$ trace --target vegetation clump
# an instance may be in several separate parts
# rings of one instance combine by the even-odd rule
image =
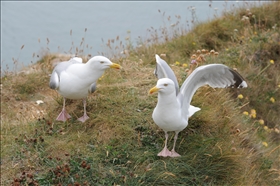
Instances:
[[[124,69],[120,72],[111,71],[98,80],[97,91],[88,97],[87,111],[91,119],[82,124],[76,121],[76,115],[81,115],[83,109],[80,101],[67,100],[68,110],[73,117],[65,123],[54,121],[62,105],[62,98],[54,91],[48,88],[49,75],[55,62],[67,60],[69,56],[46,53],[40,61],[21,73],[4,75],[1,79],[1,185],[150,185],[280,185],[280,122],[280,74],[280,39],[278,23],[280,22],[280,3],[277,1],[263,4],[259,7],[241,8],[225,13],[220,17],[205,23],[198,23],[188,32],[180,26],[180,16],[176,16],[178,23],[171,28],[149,29],[151,38],[145,40],[139,39],[137,47],[132,45],[129,38],[123,44],[119,37],[107,41],[108,53],[100,53],[111,57],[113,62],[120,63]],[[156,53],[166,60],[174,71],[180,84],[185,80],[189,73],[199,65],[214,63],[222,63],[234,68],[247,80],[248,89],[214,89],[207,86],[200,88],[194,96],[192,104],[203,109],[189,119],[189,126],[180,133],[177,142],[177,151],[183,156],[179,158],[164,158],[155,156],[164,145],[164,134],[154,123],[151,116],[157,100],[156,96],[148,96],[148,91],[157,81],[153,74]],[[86,60],[91,56],[82,50],[88,47],[83,38],[80,50],[78,46],[74,52]],[[158,38],[165,38],[163,42]],[[75,47],[71,46],[71,52]]]

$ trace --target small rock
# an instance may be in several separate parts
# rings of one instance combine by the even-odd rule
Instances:
[[[41,100],[37,100],[36,103],[39,105],[45,103]]]

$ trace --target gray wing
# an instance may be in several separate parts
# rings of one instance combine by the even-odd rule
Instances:
[[[174,82],[176,90],[176,96],[179,92],[179,87],[177,79],[173,71],[166,62],[162,59],[156,54],[155,56],[156,58],[157,66],[156,64],[156,69],[154,71],[155,76],[159,79],[162,78],[168,78],[172,80]]]
[[[228,87],[239,88],[243,88],[247,87],[247,83],[246,83],[241,75],[237,72],[224,65],[220,64],[209,64],[211,65],[207,65],[201,66],[197,68],[190,74],[181,87],[180,92],[178,96],[178,98],[181,104],[183,117],[185,117],[189,116],[189,111],[190,103],[194,94],[198,88],[204,85],[208,85],[214,88],[224,88]]]
[[[71,61],[72,60],[82,63],[82,61],[83,63],[82,58],[76,56],[74,57],[73,57],[69,60]]]
[[[91,84],[89,88],[89,93],[92,93],[96,91],[96,82],[95,82]]]
[[[52,89],[57,89],[59,87],[60,77],[61,72],[67,69],[70,65],[78,63],[82,63],[81,58],[73,57],[75,58],[72,58],[68,61],[61,62],[57,64],[53,70],[53,71],[50,78],[49,87]]]

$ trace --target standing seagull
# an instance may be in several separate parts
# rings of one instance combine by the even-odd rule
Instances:
[[[51,75],[49,85],[51,89],[56,89],[60,95],[62,95],[64,99],[63,102],[63,108],[61,112],[58,116],[56,120],[61,121],[65,121],[71,117],[67,112],[65,108],[65,102],[66,98],[69,99],[83,99],[84,109],[84,115],[77,120],[84,122],[89,118],[86,112],[86,98],[89,93],[93,93],[96,89],[96,82],[102,75],[106,69],[111,68],[120,69],[121,67],[119,64],[113,63],[107,58],[103,56],[95,56],[90,59],[87,63],[82,63],[82,59],[77,57],[72,58],[68,61],[62,62],[57,65],[54,69]]]
[[[178,135],[178,133],[187,127],[188,123],[188,118],[192,116],[196,112],[200,110],[200,108],[194,107],[190,103],[194,94],[199,87],[206,85],[208,85],[214,88],[227,88],[225,87],[243,88],[247,87],[247,84],[239,73],[222,64],[212,64],[200,66],[193,71],[183,83],[180,89],[174,73],[167,63],[156,54],[156,60],[157,64],[154,73],[158,77],[157,85],[149,90],[150,94],[158,92],[158,101],[152,115],[154,121],[165,133],[165,145],[162,151],[157,155],[159,156],[168,157],[166,156],[175,157],[181,156],[175,151],[176,142]],[[167,149],[168,131],[175,131],[174,142],[171,152]]]

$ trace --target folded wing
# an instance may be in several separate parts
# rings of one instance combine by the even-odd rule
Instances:
[[[96,91],[97,87],[96,86],[96,82],[95,82],[91,84],[89,88],[89,93],[92,93]]]
[[[53,71],[50,78],[49,87],[52,89],[57,89],[59,87],[60,77],[61,72],[67,69],[70,65],[78,63],[82,63],[82,58],[74,57],[72,58],[68,61],[61,62],[57,64],[53,70]]]

